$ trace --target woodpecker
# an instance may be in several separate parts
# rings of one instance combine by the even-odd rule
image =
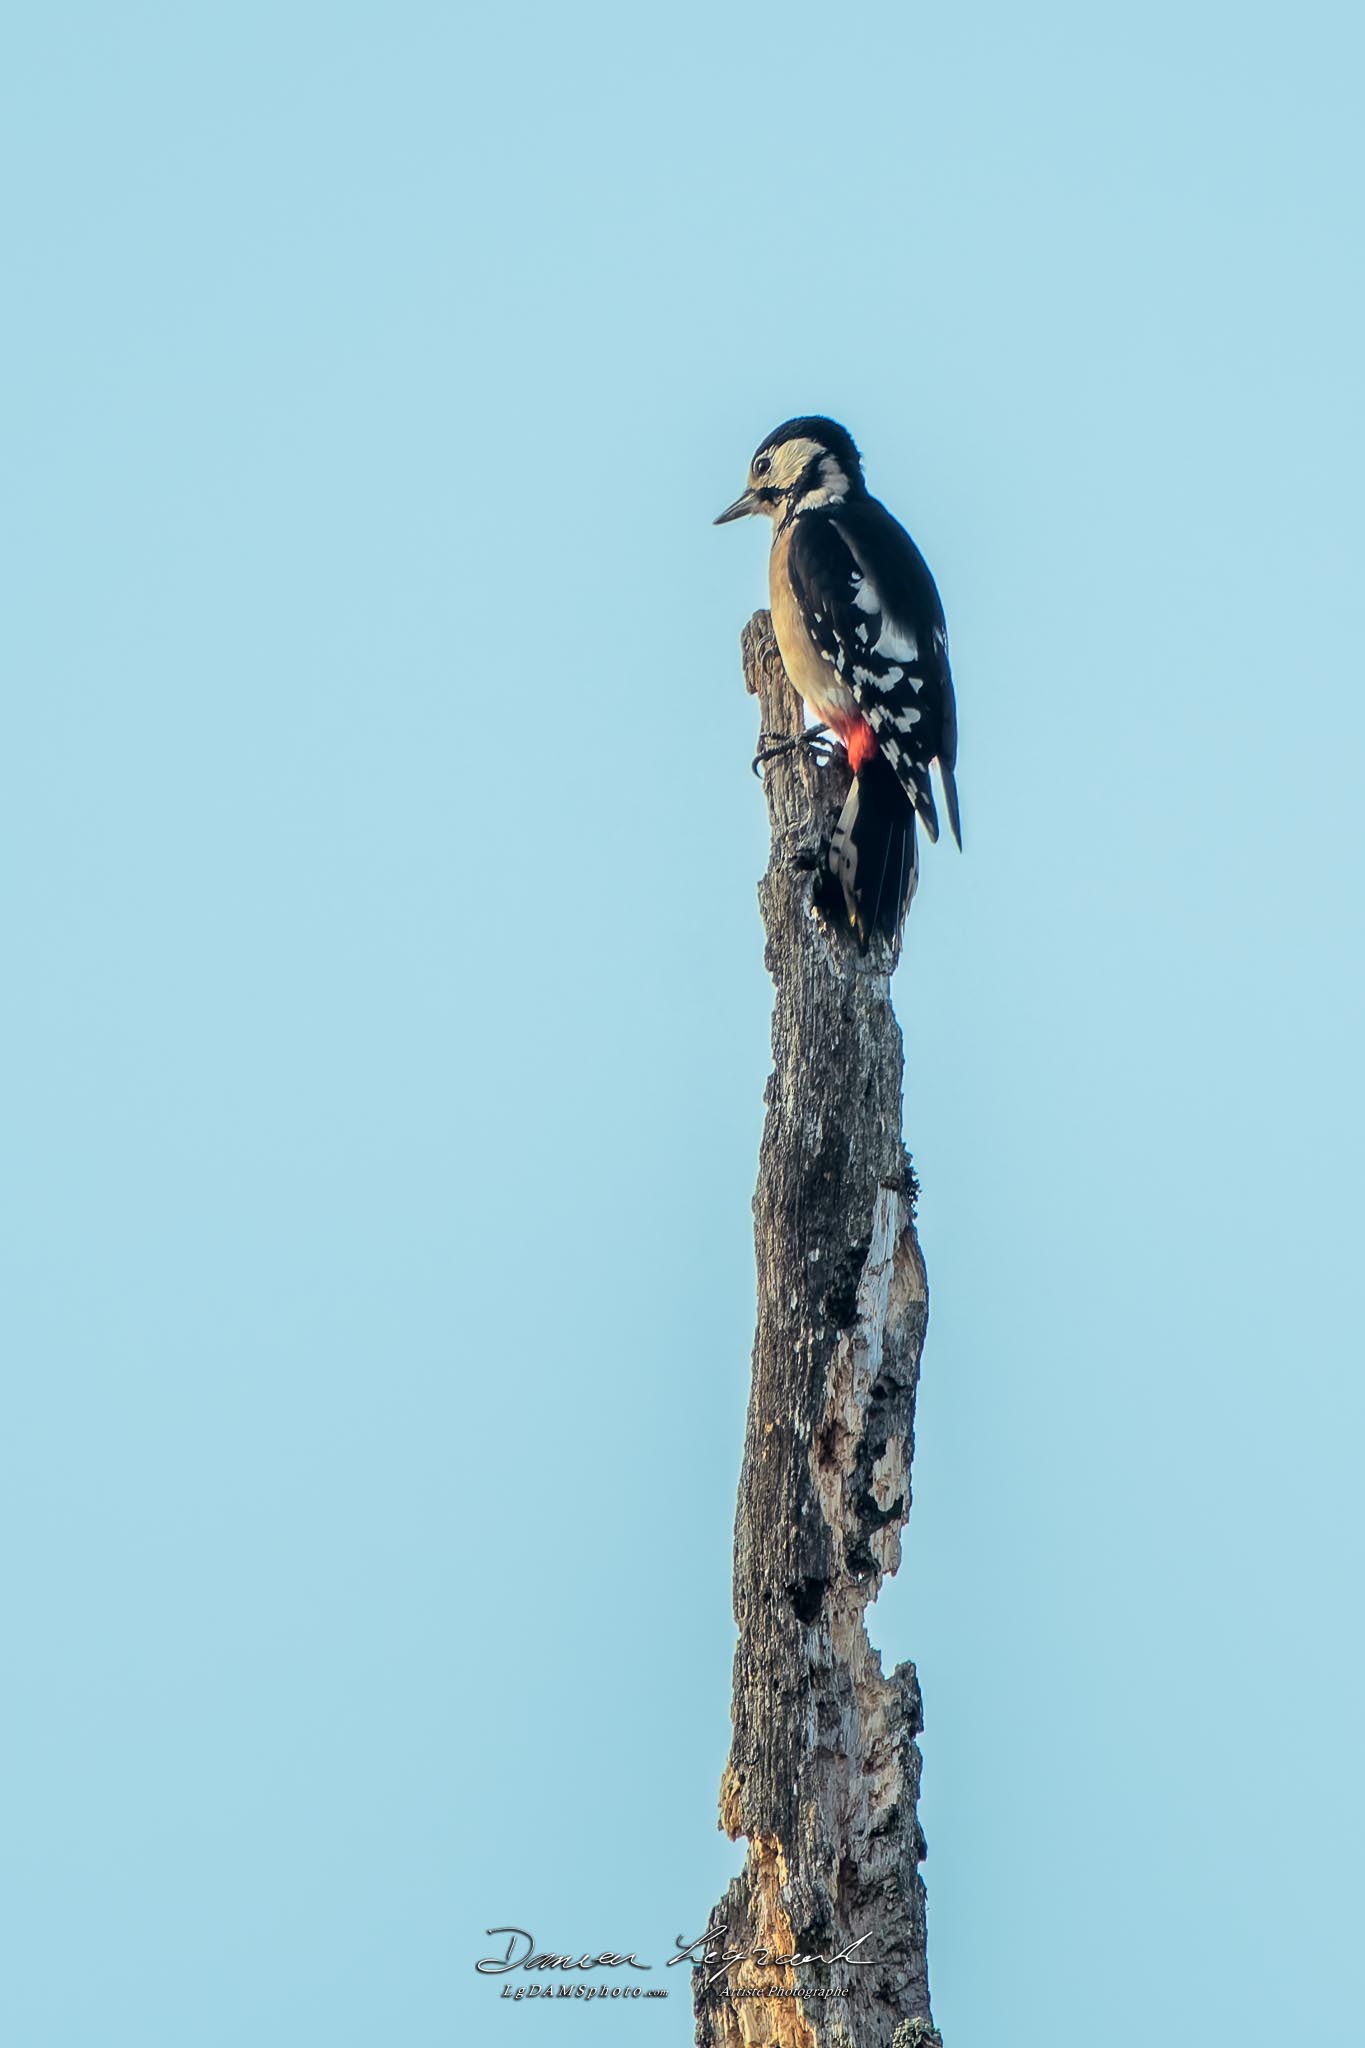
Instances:
[[[859,452],[847,430],[826,417],[804,416],[783,422],[754,451],[744,494],[716,518],[717,525],[762,512],[774,523],[769,573],[773,629],[789,677],[822,729],[834,732],[844,746],[855,778],[831,841],[829,861],[861,949],[875,931],[895,946],[917,880],[916,815],[932,843],[939,837],[939,821],[929,770],[937,762],[948,821],[958,848],[962,847],[955,776],[957,728],[944,613],[932,575],[910,535],[866,488]]]

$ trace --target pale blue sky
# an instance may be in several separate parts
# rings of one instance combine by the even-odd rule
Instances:
[[[762,536],[710,527],[763,433],[796,410],[843,418],[939,577],[958,673],[965,853],[930,852],[897,987],[933,1297],[906,1568],[874,1612],[875,1639],[922,1672],[932,1987],[949,2048],[1359,2041],[1361,1220],[1361,26],[1345,6],[1091,8],[700,6],[666,19],[630,7],[52,6],[10,19],[0,72],[10,311],[4,336],[6,1062],[3,1503],[7,1656],[0,2036],[20,2048],[483,2048],[526,2026],[471,1969],[490,1923],[658,1957],[699,1928],[737,1861],[713,1823],[728,1734],[730,1537],[752,1324],[750,1210],[769,1023],[753,888],[766,848],[736,636],[765,589]],[[686,2044],[691,2016],[678,1974],[666,2003],[536,2023]]]

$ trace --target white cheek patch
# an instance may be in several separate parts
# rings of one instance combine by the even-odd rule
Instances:
[[[769,481],[781,492],[790,491],[814,461],[817,480],[801,497],[795,509],[806,510],[844,503],[850,488],[849,478],[837,459],[814,440],[807,437],[783,445],[773,452]]]
[[[769,481],[780,490],[788,490],[795,484],[814,456],[822,452],[816,442],[808,438],[786,443],[773,452]]]

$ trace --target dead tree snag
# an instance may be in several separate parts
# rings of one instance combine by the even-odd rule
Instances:
[[[919,1818],[921,1700],[913,1664],[884,1675],[865,1631],[864,1609],[900,1559],[900,1533],[909,1511],[915,1394],[927,1312],[925,1274],[914,1226],[915,1182],[901,1136],[902,1043],[890,1002],[888,959],[860,955],[848,930],[811,908],[820,855],[849,784],[842,754],[822,769],[800,748],[766,767],[773,853],[759,892],[774,990],[773,1058],[755,1204],[758,1318],[735,1540],[733,1742],[721,1789],[721,1825],[748,1845],[746,1866],[714,1915],[713,1965],[693,1974],[699,2048],[928,2048],[939,2041],[930,2017]],[[743,634],[744,673],[766,733],[799,735],[803,709],[783,670],[766,613],[758,613]]]

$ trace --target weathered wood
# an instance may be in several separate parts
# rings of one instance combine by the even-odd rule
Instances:
[[[812,908],[815,867],[849,784],[842,754],[822,769],[800,748],[765,768],[773,853],[759,892],[774,990],[773,1058],[755,1204],[758,1321],[735,1537],[733,1743],[721,1790],[721,1826],[749,1843],[745,1868],[714,1915],[713,1963],[693,1976],[699,2048],[915,2048],[935,2042],[927,1986],[923,1840],[918,1821],[920,1692],[911,1663],[885,1676],[865,1631],[864,1608],[900,1561],[900,1532],[909,1510],[915,1393],[927,1311],[926,1277],[913,1223],[916,1186],[901,1135],[902,1042],[889,994],[889,959],[860,955],[846,926]],[[802,707],[783,670],[766,612],[757,614],[743,634],[744,673],[768,734],[799,734]],[[835,1958],[857,1944],[847,1962],[764,1964],[752,1952]],[[720,1948],[746,1958],[721,1967]]]

